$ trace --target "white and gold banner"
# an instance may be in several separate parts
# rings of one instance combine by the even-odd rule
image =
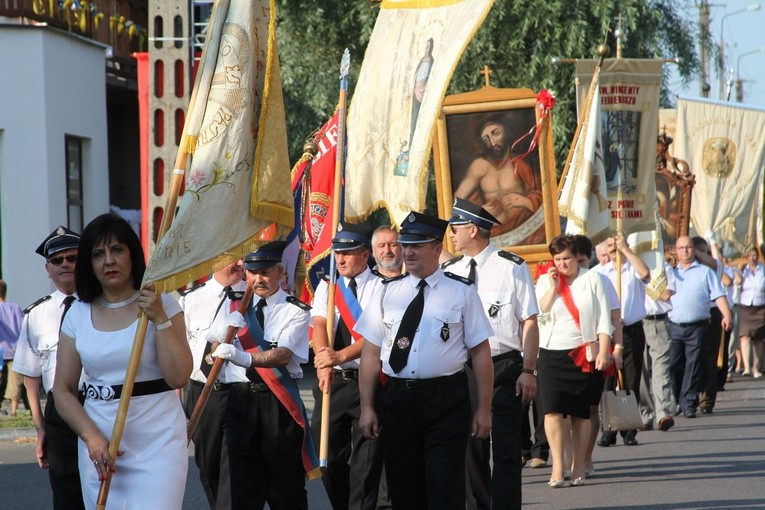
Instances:
[[[423,211],[425,204],[427,168],[434,124],[451,76],[461,54],[490,9],[494,0],[384,0],[369,43],[349,110],[345,189],[345,215],[347,219],[359,221],[378,208],[386,207],[396,224],[400,224],[411,210]]]
[[[586,235],[596,244],[604,240],[609,234],[610,217],[607,197],[600,125],[600,91],[596,84],[591,98],[580,118],[582,124],[580,136],[576,142],[559,199],[560,214],[567,218],[565,233],[575,235]]]
[[[677,131],[674,146],[674,155],[687,161],[696,179],[691,201],[691,221],[694,232],[703,236],[711,229],[721,246],[725,243],[736,252],[742,255],[757,244],[756,229],[757,217],[761,215],[762,204],[759,197],[765,160],[765,145],[762,140],[765,129],[765,110],[757,109],[738,104],[716,102],[707,100],[682,98],[678,100],[677,117]]]
[[[656,149],[659,112],[659,96],[662,74],[662,61],[651,59],[608,59],[603,62],[599,77],[601,133],[608,207],[610,212],[610,227],[612,231],[621,230],[626,234],[655,229],[654,210]],[[597,60],[579,60],[576,64],[576,76],[578,104],[581,109],[596,66]]]
[[[160,241],[148,264],[143,284],[154,282],[159,289],[170,290],[209,274],[253,250],[263,242],[258,233],[273,223],[291,228],[294,221],[283,103],[275,30],[276,18],[274,0],[233,0],[217,3],[212,18],[225,19],[220,33],[208,38],[203,56],[211,66],[199,70],[199,81],[204,84],[193,94],[180,150],[193,150],[193,159],[186,172],[186,184],[177,215],[170,229]]]

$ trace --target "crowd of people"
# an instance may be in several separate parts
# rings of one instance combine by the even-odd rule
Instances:
[[[127,222],[109,213],[96,218],[79,234],[59,226],[37,248],[56,290],[31,305],[18,317],[1,305],[5,351],[15,347],[13,369],[25,386],[37,434],[37,462],[48,471],[56,509],[94,508],[101,484],[109,479],[109,505],[132,508],[181,508],[187,469],[187,419],[198,414],[191,438],[202,487],[212,508],[308,509],[305,481],[320,475],[333,509],[521,508],[523,467],[545,468],[551,459],[549,488],[584,486],[596,473],[596,444],[607,448],[621,438],[626,446],[638,445],[638,429],[600,432],[598,408],[602,393],[620,383],[639,403],[645,429],[671,430],[679,416],[688,420],[713,411],[717,394],[736,375],[760,378],[765,323],[765,271],[754,248],[740,265],[723,264],[713,237],[676,239],[674,265],[665,264],[665,280],[652,283],[650,270],[620,233],[594,247],[587,237],[560,235],[549,243],[550,263],[536,265],[536,281],[523,258],[493,246],[490,231],[501,222],[480,205],[458,198],[448,221],[413,212],[395,229],[384,225],[372,233],[360,225],[340,223],[331,244],[336,275],[318,284],[310,306],[285,292],[284,241],[270,242],[181,293],[180,300],[140,286],[146,264],[139,240]],[[149,321],[124,431],[116,455],[108,449],[140,313]],[[309,359],[316,369],[315,407],[310,421],[297,388]],[[455,258],[443,249],[445,234],[461,255]],[[328,438],[320,469],[318,456],[324,426]],[[41,392],[48,397],[42,412]]]

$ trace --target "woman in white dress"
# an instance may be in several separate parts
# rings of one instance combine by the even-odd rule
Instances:
[[[168,295],[157,296],[152,289],[138,290],[145,270],[144,255],[138,238],[128,223],[115,215],[105,214],[94,219],[83,231],[76,267],[76,284],[80,301],[74,302],[62,322],[54,389],[57,410],[79,437],[79,465],[84,501],[87,508],[94,508],[101,482],[111,471],[112,477],[107,504],[107,509],[181,509],[188,463],[185,418],[180,401],[173,389],[182,387],[187,383],[192,367],[192,358],[186,339],[182,312],[177,302]],[[114,463],[107,451],[137,325],[139,310],[150,320],[117,459]],[[78,381],[83,368],[86,382],[78,389]],[[78,390],[85,392],[84,406],[78,399]]]

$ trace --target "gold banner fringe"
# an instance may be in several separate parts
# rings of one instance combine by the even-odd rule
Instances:
[[[198,139],[198,135],[187,134],[185,135],[180,148],[184,153],[193,155],[195,151]]]

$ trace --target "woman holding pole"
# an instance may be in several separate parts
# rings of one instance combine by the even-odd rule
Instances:
[[[56,378],[53,390],[58,411],[79,437],[79,467],[85,505],[94,508],[100,484],[110,473],[116,473],[111,482],[110,503],[122,508],[181,508],[188,464],[186,441],[185,419],[180,401],[173,390],[186,385],[192,368],[192,358],[186,339],[181,308],[170,295],[159,296],[150,289],[138,290],[145,268],[145,260],[139,239],[127,222],[112,214],[103,214],[89,223],[83,232],[76,268],[76,284],[80,301],[74,302],[62,321]],[[117,462],[113,461],[109,453],[109,438],[116,414],[140,312],[151,322],[148,327]],[[82,369],[86,375],[82,388],[85,395],[84,406],[78,400],[78,384]]]

